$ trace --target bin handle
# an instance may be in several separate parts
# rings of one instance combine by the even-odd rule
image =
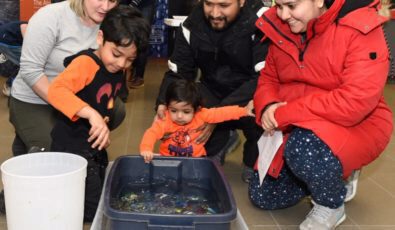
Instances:
[[[195,228],[194,224],[193,226],[178,226],[170,225],[172,226],[166,225],[167,226],[163,225],[162,225],[148,224],[148,229],[151,230],[163,230],[165,226],[165,229],[170,229],[170,230],[172,229],[177,230],[175,229],[181,230],[179,229],[188,230],[194,230]]]

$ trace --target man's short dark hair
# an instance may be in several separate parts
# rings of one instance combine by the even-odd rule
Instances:
[[[118,46],[126,47],[134,43],[137,49],[137,52],[140,53],[147,49],[149,36],[150,32],[150,26],[146,20],[142,16],[140,11],[132,7],[121,5],[115,7],[108,12],[100,27],[100,31],[102,29],[104,42],[108,41],[114,43]]]
[[[193,108],[196,112],[198,109],[202,104],[202,96],[199,89],[198,84],[193,81],[191,81],[183,79],[179,79],[170,83],[166,91],[165,99],[165,103],[167,107],[172,101],[181,102],[185,102],[188,104],[192,105]]]

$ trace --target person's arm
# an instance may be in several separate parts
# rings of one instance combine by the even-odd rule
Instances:
[[[66,69],[55,78],[51,84],[48,91],[48,99],[49,103],[62,113],[69,118],[74,121],[80,117],[76,114],[84,107],[88,106],[87,103],[80,99],[77,95],[75,94],[81,90],[93,80],[95,75],[99,68],[93,59],[85,55],[83,55],[76,58],[68,65]]]
[[[270,123],[274,123],[277,124],[277,122],[272,120],[274,119],[274,111],[267,111],[270,106],[271,105],[281,101],[278,93],[280,84],[272,54],[273,50],[273,46],[269,46],[269,50],[266,59],[264,70],[262,70],[258,82],[256,90],[254,94],[254,104],[256,119],[257,124],[262,125],[262,116],[265,111],[269,112],[265,116],[273,118],[273,119],[270,119]]]
[[[364,35],[357,30],[350,36],[347,53],[344,64],[344,69],[340,75],[342,84],[338,88],[326,92],[322,92],[306,96],[290,102],[276,110],[275,117],[280,126],[285,126],[317,118],[324,119],[345,127],[353,126],[363,121],[378,105],[383,96],[383,92],[386,81],[389,66],[388,51],[384,38],[382,29],[379,27]]]
[[[145,162],[148,163],[153,159],[153,153],[154,145],[157,141],[163,137],[164,133],[164,126],[166,122],[167,121],[161,120],[155,120],[150,128],[147,129],[144,134],[140,143],[140,154],[144,159]]]
[[[227,106],[211,108],[207,109],[208,108],[202,108],[201,111],[201,115],[204,121],[208,123],[220,123],[226,121],[233,120],[237,120],[245,116],[254,116],[253,112],[252,114],[253,104],[251,100],[246,107],[241,107],[236,105],[234,106]]]
[[[91,146],[92,148],[96,148],[96,147],[100,150],[109,146],[110,142],[109,136],[110,132],[110,131],[107,124],[108,123],[108,119],[103,119],[103,117],[94,109],[88,105],[80,109],[76,114],[76,115],[82,118],[84,118],[88,120],[91,126],[89,133],[89,137],[87,141],[89,142],[93,142]]]
[[[72,61],[64,71],[56,78],[54,80],[50,86],[48,92],[48,100],[52,105],[66,116],[72,120],[76,120],[79,118],[84,118],[88,120],[91,126],[89,134],[88,142],[92,142],[92,148],[97,148],[100,150],[108,146],[110,142],[109,137],[110,132],[106,120],[94,109],[85,102],[75,95],[76,93],[83,89],[87,85],[91,83],[99,67],[92,58],[83,55],[78,57]]]
[[[45,100],[47,100],[47,95],[49,83],[48,79],[44,71],[45,66],[54,46],[56,45],[58,21],[48,9],[44,7],[35,13],[29,22],[24,38],[22,49],[20,68],[20,75],[25,82],[31,87],[35,93]]]

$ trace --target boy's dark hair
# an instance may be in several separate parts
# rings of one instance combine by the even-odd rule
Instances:
[[[142,16],[141,12],[135,8],[123,5],[118,5],[112,9],[108,12],[100,27],[103,33],[103,42],[109,41],[114,43],[118,46],[126,47],[133,43],[135,44],[138,53],[144,52],[147,48],[150,31],[150,26],[146,20]]]
[[[167,107],[172,101],[181,102],[185,102],[191,105],[196,112],[201,105],[202,107],[202,96],[200,91],[196,83],[195,82],[182,79],[181,79],[171,82],[167,88],[165,96],[165,103]]]

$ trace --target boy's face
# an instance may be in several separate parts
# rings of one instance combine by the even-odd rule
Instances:
[[[194,116],[194,112],[195,112],[191,104],[184,102],[171,101],[169,105],[168,106],[168,110],[170,115],[170,119],[177,124],[182,126],[187,124],[190,123]]]
[[[106,41],[103,45],[103,40],[104,42],[102,31],[99,31],[98,35],[97,40],[99,47],[97,51],[95,52],[102,61],[105,67],[109,72],[114,73],[126,69],[130,67],[137,56],[137,49],[134,43],[133,43],[127,47],[118,46],[112,42]]]

